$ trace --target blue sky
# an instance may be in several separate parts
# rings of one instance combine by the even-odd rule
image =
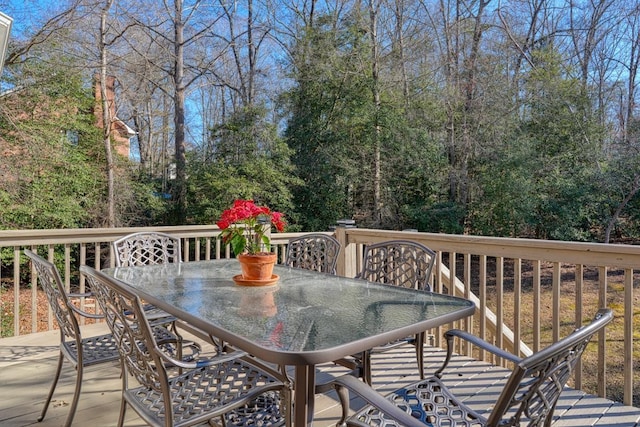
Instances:
[[[13,18],[12,36],[19,37],[25,32],[32,28],[38,28],[42,22],[52,15],[52,11],[59,9],[67,2],[63,0],[0,0],[0,11]]]

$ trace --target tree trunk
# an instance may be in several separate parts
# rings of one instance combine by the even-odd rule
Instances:
[[[404,17],[404,0],[395,0],[395,17],[396,21],[395,26],[395,38],[396,48],[400,70],[402,83],[404,104],[406,111],[409,112],[409,101],[410,97],[409,88],[409,80],[407,75],[407,71],[405,53],[404,26],[405,22]]]
[[[378,5],[374,2],[377,0],[369,0],[371,51],[372,87],[372,93],[375,111],[374,114],[374,178],[373,182],[374,204],[374,224],[381,226],[383,215],[382,213],[383,207],[381,192],[381,183],[382,179],[381,168],[381,129],[379,121],[380,110],[379,67],[379,56],[377,38]]]
[[[100,87],[101,95],[103,134],[103,141],[105,150],[107,183],[108,188],[107,201],[107,210],[106,227],[111,228],[115,227],[115,214],[114,163],[111,142],[111,111],[107,94],[107,52],[106,47],[107,15],[114,0],[107,0],[104,7],[101,12],[100,37],[100,56],[101,60],[100,67]]]
[[[254,41],[253,34],[253,0],[248,0],[247,3],[247,54],[249,66],[247,86],[247,107],[253,106],[255,86],[254,88],[256,71],[256,56],[258,48]]]
[[[623,119],[622,127],[623,131],[623,142],[626,147],[629,143],[630,125],[632,123],[636,106],[635,99],[635,95],[637,86],[636,79],[638,74],[640,63],[640,31],[637,31],[636,36],[629,45],[629,75],[627,93],[628,98],[626,103],[626,107]]]
[[[173,192],[174,202],[174,217],[173,219],[175,224],[184,224],[186,220],[186,153],[185,130],[185,94],[184,71],[184,24],[182,20],[182,0],[175,0],[174,33],[174,51],[175,55],[174,62],[174,109],[175,153],[176,175]]]
[[[634,179],[632,187],[628,193],[617,207],[614,213],[610,219],[605,230],[604,243],[609,243],[612,230],[619,217],[621,213],[624,208],[629,202],[640,190],[640,175],[634,175]]]

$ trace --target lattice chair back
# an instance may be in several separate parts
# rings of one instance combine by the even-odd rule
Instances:
[[[164,365],[159,356],[152,350],[157,347],[155,337],[147,320],[140,300],[133,292],[122,286],[117,286],[104,275],[86,266],[81,266],[81,272],[85,275],[105,317],[108,326],[118,344],[121,360],[126,372],[133,376],[142,386],[161,392],[167,390],[167,376]],[[123,373],[124,379],[127,379],[127,375]]]
[[[357,277],[370,281],[390,284],[407,288],[430,290],[430,282],[432,269],[435,261],[435,252],[422,244],[416,242],[403,240],[393,240],[369,245],[365,248],[362,269]]]
[[[613,319],[613,312],[609,309],[600,309],[590,324],[576,330],[572,334],[537,353],[522,360],[515,367],[488,420],[488,425],[505,426],[520,426],[521,421],[526,421],[526,426],[549,426],[559,397],[593,335],[600,330]]]
[[[333,274],[336,274],[336,267],[341,245],[339,241],[333,237],[325,234],[317,233],[311,233],[291,240],[289,241],[285,265],[296,268],[311,270]]]
[[[30,258],[37,273],[38,280],[41,287],[45,293],[50,307],[59,326],[63,342],[73,340],[77,345],[80,341],[81,335],[77,319],[73,314],[70,301],[65,290],[62,279],[55,265],[31,251],[27,249],[24,252],[26,256]]]
[[[157,232],[138,232],[123,237],[113,242],[113,248],[116,266],[120,267],[137,266],[181,262],[181,242],[179,238],[165,233]]]

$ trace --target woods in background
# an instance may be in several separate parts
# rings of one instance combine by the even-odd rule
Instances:
[[[168,1],[76,0],[20,9],[0,0],[0,8],[16,19],[3,76],[5,93],[0,100],[0,147],[4,153],[0,191],[2,228],[51,228],[81,226],[210,223],[236,198],[251,198],[286,213],[294,230],[325,230],[341,218],[354,218],[359,226],[440,232],[605,242],[639,237],[640,199],[638,73],[640,53],[640,8],[622,0],[597,1],[383,0],[322,2],[311,0]],[[100,130],[93,127],[92,76],[101,71],[116,78],[116,116],[136,131],[134,155],[111,161]]]

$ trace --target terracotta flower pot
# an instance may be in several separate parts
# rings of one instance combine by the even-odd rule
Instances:
[[[243,280],[263,281],[270,280],[273,274],[273,268],[277,259],[276,253],[263,252],[255,255],[245,254],[238,255],[237,258],[241,265]]]

